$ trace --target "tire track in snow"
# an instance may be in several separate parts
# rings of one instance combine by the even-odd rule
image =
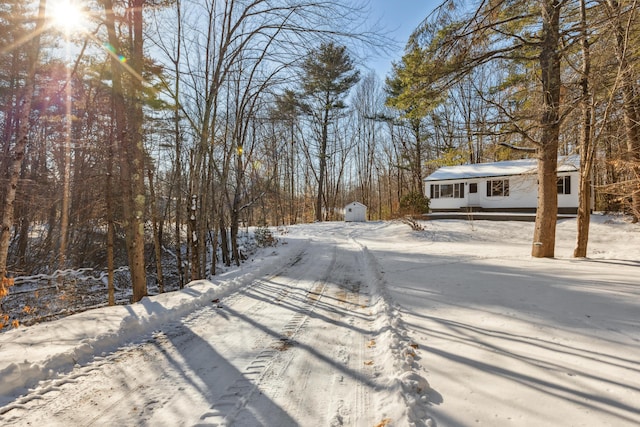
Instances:
[[[375,392],[378,385],[373,379],[373,367],[364,363],[374,352],[366,344],[372,336],[373,319],[369,311],[369,298],[366,293],[361,266],[363,262],[363,254],[360,247],[345,239],[343,235],[331,240],[330,246],[336,254],[337,260],[325,273],[322,278],[325,287],[315,307],[289,349],[277,357],[272,371],[261,386],[261,390],[293,418],[298,425],[355,426],[371,426],[376,424],[375,415],[370,409],[371,394]],[[242,418],[238,418],[238,425],[247,425]],[[313,384],[313,389],[308,389],[307,384]]]
[[[371,396],[363,381],[351,381],[343,375],[336,375],[331,386],[332,392],[341,397],[335,407],[329,406],[328,419],[330,427],[334,427],[369,424],[363,416],[370,410]],[[345,340],[337,349],[336,359],[352,370],[357,370],[372,378],[373,374],[372,360],[373,356],[372,348],[376,345],[371,335],[359,334],[350,329]],[[343,290],[338,291],[338,297],[347,309],[360,310],[368,310],[369,304],[368,297],[361,291],[362,283],[358,280],[352,283],[347,281]],[[347,322],[351,327],[369,328],[374,318],[370,316],[364,320],[351,316]],[[357,260],[361,260],[361,254],[358,254]]]
[[[344,264],[344,279],[333,280],[340,285],[336,292],[337,301],[345,310],[360,313],[361,317],[353,315],[347,318],[348,329],[345,338],[338,347],[335,358],[351,370],[359,372],[367,378],[373,378],[372,349],[374,345],[373,335],[371,330],[373,319],[369,312],[370,299],[366,287],[363,283],[365,279],[364,269],[364,253],[359,245],[352,239],[353,230],[349,235],[345,245],[351,256],[350,261]],[[332,393],[339,397],[336,407],[328,406],[328,421],[330,426],[337,427],[348,425],[372,425],[374,418],[369,419],[366,415],[370,410],[371,398],[370,390],[364,381],[350,379],[341,374],[334,376],[331,386]],[[359,329],[365,333],[359,333],[354,330]],[[335,318],[339,318],[340,314],[336,313]]]
[[[302,305],[295,300],[295,295],[290,291],[291,287],[282,287],[277,293],[273,301],[279,304],[289,303],[293,305],[298,304],[297,310],[282,328],[280,333],[276,334],[247,366],[242,370],[241,375],[224,391],[219,399],[211,406],[210,410],[201,415],[196,426],[224,426],[233,424],[237,417],[247,406],[255,393],[261,393],[260,387],[266,378],[289,365],[290,357],[278,357],[286,353],[290,347],[295,345],[295,337],[304,326],[321,298],[326,286],[326,276],[322,280],[314,282],[306,290],[306,294]],[[333,251],[327,272],[332,271],[336,261],[336,251]],[[293,267],[301,263],[304,255],[302,254],[288,266]],[[271,277],[269,281],[274,283],[282,273]],[[255,309],[267,304],[262,300]],[[252,287],[253,290],[259,290],[260,284]],[[300,278],[294,278],[293,282],[300,283]],[[302,275],[307,271],[299,268]],[[291,302],[286,301],[291,298]]]

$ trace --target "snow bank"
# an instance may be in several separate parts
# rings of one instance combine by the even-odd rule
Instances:
[[[276,270],[286,263],[290,255],[305,243],[301,241],[296,244],[281,245],[277,248],[265,248],[252,257],[252,262],[244,265],[239,269],[222,274],[213,281],[201,280],[191,282],[182,290],[144,298],[138,303],[125,306],[104,307],[72,315],[59,320],[11,330],[0,335],[0,379],[0,406],[7,404],[41,381],[56,378],[59,374],[68,373],[78,364],[84,364],[98,356],[103,355],[132,342],[139,341],[165,323],[177,321],[186,314],[227,295],[257,278]]]
[[[86,363],[96,355],[112,351],[120,346],[152,331],[163,323],[173,321],[187,313],[209,302],[217,296],[219,286],[207,281],[199,281],[190,284],[187,288],[173,293],[144,298],[140,303],[127,306],[105,307],[76,314],[62,320],[9,331],[0,336],[0,348],[3,354],[2,360],[14,360],[22,358],[24,362],[5,365],[0,361],[0,376],[3,380],[0,384],[0,394],[4,397],[17,393],[21,393],[41,380],[54,378],[57,374],[70,371],[74,365]],[[45,347],[31,343],[48,343]]]
[[[386,379],[386,388],[389,392],[386,401],[379,403],[381,412],[396,425],[404,425],[412,427],[421,426],[431,427],[435,424],[428,414],[429,393],[431,389],[427,380],[418,373],[421,369],[419,362],[419,346],[411,339],[403,321],[400,310],[394,303],[388,292],[382,268],[367,248],[363,247],[367,264],[365,269],[370,276],[368,281],[371,285],[373,313],[376,319],[374,329],[380,332],[375,340],[377,344],[379,364],[381,368],[386,367],[385,371],[393,373]]]

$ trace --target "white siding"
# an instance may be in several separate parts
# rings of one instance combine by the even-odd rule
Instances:
[[[353,202],[345,206],[345,222],[366,222],[366,206],[357,202]]]
[[[573,208],[578,206],[579,180],[579,175],[578,171],[573,173],[565,173],[559,174],[559,177],[571,176],[570,189],[571,187],[570,194],[558,194],[558,208]],[[592,196],[592,209],[594,204],[594,199]]]
[[[454,211],[464,207],[478,207],[491,210],[508,209],[535,209],[537,205],[537,174],[526,174],[525,175],[497,176],[482,178],[474,177],[466,179],[450,180],[431,180],[425,181],[425,195],[430,198],[430,208],[435,211],[442,210],[449,210]],[[558,173],[558,177],[570,176],[570,194],[558,194],[558,208],[576,208],[578,203],[578,171]],[[464,183],[464,198],[449,197],[443,198],[431,198],[431,185],[437,185],[458,184]],[[508,180],[509,184],[509,196],[488,196],[487,191],[487,181]],[[472,183],[477,183],[477,195],[470,194],[469,189]]]

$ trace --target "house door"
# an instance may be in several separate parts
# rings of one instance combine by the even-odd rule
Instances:
[[[480,205],[478,193],[478,183],[476,182],[471,182],[469,183],[468,192],[468,200],[469,206],[478,206]]]

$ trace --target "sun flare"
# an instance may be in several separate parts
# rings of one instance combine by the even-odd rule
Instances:
[[[68,34],[69,33],[77,31],[82,31],[86,26],[86,15],[81,4],[75,0],[57,0],[52,3],[50,13],[51,25],[56,28],[61,30]]]

